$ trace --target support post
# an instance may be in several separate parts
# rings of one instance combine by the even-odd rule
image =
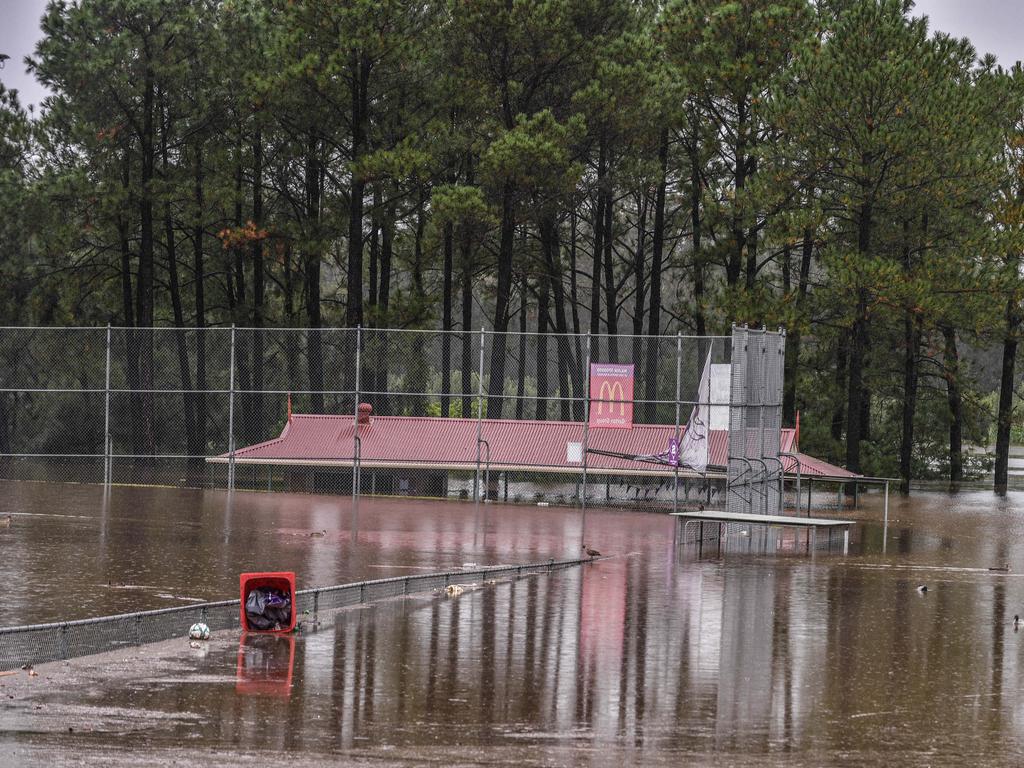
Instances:
[[[883,534],[883,554],[885,554],[887,549],[888,531],[889,496],[889,487],[890,483],[886,479],[884,486],[884,511]]]
[[[675,396],[675,438],[677,447],[679,445],[681,421],[681,407],[680,403],[681,393],[682,333],[677,331],[676,379]],[[673,499],[673,513],[678,512],[679,461],[677,457],[673,472],[674,476]],[[698,405],[694,407],[699,408],[699,401],[701,396],[699,384],[697,397]]]
[[[234,420],[235,375],[236,337],[236,328],[232,323],[230,335],[229,387],[228,442],[229,461],[228,466],[228,492],[234,491],[235,481],[235,453]]]
[[[485,330],[481,326],[480,333],[479,356],[478,385],[478,393],[477,402],[478,406],[477,425],[476,466],[473,497],[475,502],[479,501],[481,480],[481,452],[482,430],[483,396],[484,360],[485,350]]]
[[[108,322],[106,333],[105,391],[104,438],[104,486],[110,486],[112,479],[111,443],[110,426],[110,400],[111,394],[110,389],[111,367],[111,326]]]
[[[584,409],[582,472],[581,504],[585,519],[587,489],[587,473],[588,461],[590,404],[591,400],[590,384],[591,376],[590,372],[591,362],[591,334],[587,331],[586,338],[586,349],[584,375],[586,379],[586,395]]]
[[[358,499],[359,493],[361,450],[361,440],[359,434],[359,415],[361,356],[361,323],[356,329],[355,364],[354,391],[354,411],[353,415],[354,433],[353,458],[352,493],[354,504]]]

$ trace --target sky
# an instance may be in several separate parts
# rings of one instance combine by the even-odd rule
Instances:
[[[996,55],[1000,63],[1008,68],[1016,62],[1024,59],[1024,37],[1019,33],[1024,27],[1024,3],[1019,0],[917,0],[914,15],[927,15],[931,20],[931,28],[960,37],[969,37],[980,54],[990,52]],[[8,88],[18,90],[24,104],[38,104],[47,93],[25,70],[24,58],[32,53],[40,35],[39,20],[46,6],[46,0],[0,0],[0,53],[10,56],[4,69],[0,71],[0,81]]]

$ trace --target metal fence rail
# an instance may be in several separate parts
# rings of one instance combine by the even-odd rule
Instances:
[[[195,622],[204,622],[214,631],[240,628],[240,600],[226,600],[157,610],[145,611],[72,621],[0,628],[0,672],[28,665],[68,659],[187,636],[189,628]],[[294,608],[300,621],[316,623],[320,613],[394,597],[443,589],[450,584],[479,582],[500,579],[514,579],[524,576],[562,570],[589,562],[583,559],[552,560],[543,563],[475,568],[364,581],[347,584],[298,590]]]

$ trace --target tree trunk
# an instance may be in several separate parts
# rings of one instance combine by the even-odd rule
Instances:
[[[848,392],[846,464],[849,471],[860,472],[860,445],[865,429],[865,417],[866,413],[863,370],[868,341],[868,290],[862,287],[857,290],[857,299],[854,322],[852,328],[849,367],[849,385]],[[858,252],[865,257],[869,254],[873,211],[870,202],[864,202],[861,207],[858,218]]]
[[[537,288],[538,295],[537,318],[537,333],[536,382],[537,392],[535,416],[536,420],[547,420],[548,386],[548,335],[550,331],[548,325],[549,301],[551,274],[546,264],[538,271]]]
[[[631,359],[635,367],[635,371],[641,380],[637,384],[646,385],[646,370],[643,364],[645,360],[643,341],[644,315],[646,304],[646,285],[645,264],[647,231],[646,220],[649,197],[646,189],[641,191],[637,225],[637,233],[633,267],[635,284]],[[639,418],[647,421],[647,414],[650,409],[650,403],[645,403],[641,409],[635,409]],[[635,397],[647,390],[638,388]]]
[[[362,225],[365,187],[365,180],[357,169],[357,164],[364,152],[367,115],[368,108],[367,93],[369,74],[369,65],[365,56],[353,49],[351,56],[351,153],[352,163],[349,202],[349,222],[346,321],[348,327],[361,326],[363,321],[362,286],[362,261],[363,239]]]
[[[449,409],[451,386],[451,345],[453,290],[453,254],[454,242],[453,226],[450,222],[445,224],[443,235],[443,290],[442,313],[442,338],[441,361],[442,374],[441,389],[441,415],[445,417],[450,416]]]
[[[294,271],[292,265],[292,253],[290,243],[286,241],[284,248],[282,268],[283,276],[283,300],[285,317],[289,329],[296,329],[300,326],[295,301]],[[289,391],[296,389],[299,366],[298,333],[294,331],[289,331],[285,343],[285,352],[287,371],[287,378]]]
[[[506,343],[509,315],[508,311],[511,292],[515,223],[515,191],[511,179],[505,183],[502,195],[502,210],[497,271],[494,330],[492,338],[488,385],[487,418],[500,419],[502,415],[505,374]]]
[[[426,304],[423,277],[423,240],[425,228],[425,196],[422,186],[418,194],[414,240],[412,272],[413,295],[415,310],[413,321],[416,327],[423,327]],[[424,346],[417,344],[411,348],[407,362],[409,391],[415,393],[423,393],[427,391],[427,376]],[[413,395],[410,412],[414,416],[425,416],[427,412],[427,399],[421,395]]]
[[[252,391],[250,409],[251,425],[248,433],[251,440],[258,440],[265,432],[267,426],[264,422],[263,407],[263,374],[265,341],[264,332],[265,272],[262,238],[258,235],[263,223],[262,177],[263,173],[263,152],[261,131],[257,128],[252,142],[253,164],[252,205],[253,221],[258,234],[251,244],[251,254],[253,278],[253,287],[251,357],[250,366]]]
[[[472,242],[467,227],[461,237],[460,251],[461,271],[461,320],[462,334],[460,375],[462,395],[460,416],[468,419],[472,413],[472,353],[473,349],[472,318],[473,297],[472,290]]]
[[[386,326],[390,324],[389,311],[396,209],[394,203],[389,203],[385,211],[381,232],[380,285],[378,295],[380,315]],[[389,388],[390,339],[387,333],[380,335],[380,354],[377,378],[377,402],[374,408],[384,416],[391,411]]]
[[[165,199],[163,207],[165,243],[165,251],[167,258],[168,283],[175,329],[175,342],[181,383],[187,452],[192,456],[200,455],[196,444],[194,411],[191,395],[192,386],[178,269],[174,227],[170,201]],[[168,135],[170,128],[166,110],[161,106],[161,168],[164,181],[168,179],[169,172],[168,155]]]
[[[613,264],[613,238],[614,204],[612,193],[610,189],[606,196],[603,244],[604,248],[604,275],[605,281],[606,327],[608,335],[608,353],[610,362],[619,362],[617,336],[617,315],[618,311]]]
[[[702,250],[702,218],[701,214],[702,184],[699,161],[699,148],[695,138],[690,153],[691,187],[690,213],[692,234],[691,238],[694,269],[694,318],[695,330],[698,336],[706,336],[706,323],[704,311],[705,280],[704,267],[704,258]],[[662,197],[661,208],[664,209],[664,188],[659,191]]]
[[[603,244],[606,197],[604,188],[605,182],[605,145],[603,137],[599,145],[599,161],[597,171],[597,199],[593,227],[593,265],[591,287],[590,324],[590,332],[593,337],[592,344],[592,353],[593,357],[599,357],[600,346],[598,336],[600,332],[600,303],[601,281],[601,266],[603,254]]]
[[[948,325],[943,325],[942,330],[945,342],[944,351],[944,375],[947,385],[947,401],[950,415],[949,438],[949,458],[950,464],[949,479],[951,492],[958,490],[963,477],[962,443],[963,425],[963,406],[960,379],[960,364],[955,329]]]
[[[134,319],[131,258],[128,224],[123,213],[119,210],[116,217],[121,256],[121,277],[123,320],[125,327],[130,328],[134,326]],[[122,191],[127,200],[130,193],[130,151],[126,149],[123,156],[122,167]]]
[[[204,195],[204,179],[201,146],[195,148],[194,187],[195,220],[193,226],[193,267],[196,340],[196,391],[194,395],[194,411],[196,415],[196,439],[199,450],[190,464],[192,472],[197,473],[203,472],[206,465],[200,457],[206,454],[207,399],[205,391],[207,387],[206,374],[206,350],[205,275],[203,240],[204,236],[203,213],[205,208]]]
[[[748,291],[753,291],[756,283],[756,278],[758,267],[758,261],[757,257],[758,249],[758,231],[756,226],[751,226],[747,232],[745,245],[746,249],[746,287]],[[748,161],[749,167],[747,172],[751,175],[756,172],[756,157],[751,157]]]
[[[660,174],[656,192],[652,240],[652,262],[650,274],[650,307],[648,317],[648,336],[646,340],[645,383],[645,399],[647,403],[646,421],[653,424],[656,420],[657,406],[653,401],[658,400],[658,338],[661,333],[660,321],[662,308],[661,295],[664,250],[666,194],[667,190],[668,130],[663,128],[660,135],[658,159]]]
[[[323,391],[324,387],[321,329],[322,321],[320,295],[321,256],[319,244],[308,248],[305,257],[304,282],[307,334],[307,363],[310,409],[312,413],[322,413],[324,409]],[[305,161],[304,179],[306,202],[306,236],[313,243],[319,243],[319,231],[321,200],[321,170],[318,156],[319,150],[318,141],[312,137],[308,143]]]
[[[727,285],[732,288],[739,282],[746,252],[746,229],[740,210],[741,198],[745,187],[747,159],[746,136],[746,115],[744,103],[741,99],[737,105],[737,116],[736,137],[734,147],[734,163],[733,174],[734,194],[731,225],[731,247],[726,271]]]
[[[578,224],[577,213],[574,202],[570,202],[571,208],[569,213],[570,221],[569,265],[570,275],[570,291],[573,326],[575,359],[574,372],[572,384],[574,394],[573,407],[573,419],[582,420],[584,413],[584,401],[575,395],[585,392],[583,379],[581,375],[584,357],[582,339],[582,328],[579,313],[577,244],[578,240]]]
[[[373,328],[376,324],[376,309],[378,302],[379,259],[380,249],[380,222],[381,194],[378,186],[374,185],[373,194],[371,228],[369,252],[368,279],[368,304],[370,315],[367,324]]]
[[[918,360],[922,334],[920,321],[907,310],[904,317],[904,374],[902,408],[902,428],[900,448],[900,473],[901,481],[899,489],[902,494],[909,494],[912,471],[912,456],[914,437],[914,419],[916,411],[919,374]]]
[[[1000,385],[1000,394],[997,415],[996,453],[994,487],[995,493],[1006,494],[1008,486],[1008,462],[1012,424],[1015,368],[1015,361],[1017,350],[1017,333],[1021,319],[1013,297],[1007,302],[1006,317],[1006,334],[1004,338]]]
[[[568,323],[565,304],[565,294],[560,251],[561,247],[557,222],[553,215],[547,215],[540,220],[539,227],[544,268],[548,275],[553,292],[554,304],[554,314],[557,351],[557,365],[559,388],[559,411],[561,420],[568,421],[571,417],[571,389],[570,378],[574,378],[578,361],[574,357],[568,334]]]
[[[783,405],[783,423],[795,424],[796,412],[796,395],[802,339],[799,319],[794,328],[787,332],[786,345],[787,349],[786,360],[785,385]],[[813,233],[808,227],[804,232],[797,292],[797,312],[801,311],[806,297],[809,281],[809,275],[814,243]]]
[[[150,57],[150,52],[146,49],[146,65],[144,78],[142,131],[140,137],[141,151],[140,244],[136,298],[136,317],[140,332],[140,411],[142,423],[142,455],[138,458],[143,462],[151,465],[156,453],[154,386],[154,343],[152,326],[154,321],[154,257],[153,190],[155,155],[155,130],[154,119],[155,79]]]
[[[234,421],[235,429],[243,439],[250,439],[253,420],[250,413],[252,387],[249,375],[248,333],[243,332],[236,335],[235,374],[235,386],[239,393],[235,400],[236,413]],[[248,325],[249,317],[247,309],[245,273],[246,250],[240,243],[227,251],[229,299],[232,323],[243,326]],[[245,223],[243,219],[244,179],[243,127],[240,121],[236,123],[237,135],[234,154],[234,227],[240,231]],[[233,274],[234,299],[230,299],[232,279]]]
[[[840,333],[837,343],[835,376],[836,394],[835,406],[833,412],[831,424],[831,435],[834,441],[838,441],[842,439],[845,428],[845,407],[842,396],[846,390],[848,358],[848,336],[844,333]]]

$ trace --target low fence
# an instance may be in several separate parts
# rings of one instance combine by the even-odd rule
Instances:
[[[27,664],[38,664],[90,655],[126,647],[186,637],[190,626],[196,622],[204,622],[214,631],[240,628],[240,600],[226,600],[165,609],[138,612],[73,621],[0,628],[0,671],[16,669]],[[590,562],[582,559],[552,560],[543,563],[475,568],[366,581],[297,591],[295,609],[300,622],[317,622],[320,614],[351,606],[404,595],[442,590],[450,584],[478,582],[499,579],[514,579],[531,574],[550,573]]]

